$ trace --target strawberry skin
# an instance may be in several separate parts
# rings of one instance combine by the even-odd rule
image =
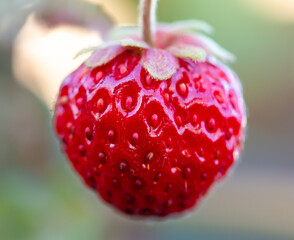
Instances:
[[[202,62],[176,57],[180,65],[171,77],[163,81],[155,80],[142,65],[142,56],[137,50],[127,49],[105,64],[91,68],[82,65],[65,79],[61,87],[56,106],[54,124],[58,136],[62,142],[62,147],[68,158],[85,183],[99,193],[104,200],[122,212],[133,215],[150,216],[165,216],[175,213],[180,213],[197,205],[214,183],[226,176],[241,152],[244,139],[244,130],[246,123],[246,115],[240,82],[235,73],[219,61],[209,56]]]

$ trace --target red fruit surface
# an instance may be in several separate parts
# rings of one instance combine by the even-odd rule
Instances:
[[[242,148],[246,118],[241,86],[235,73],[217,60],[208,56],[205,62],[199,62],[183,58],[177,58],[180,66],[172,77],[161,82],[151,77],[141,64],[141,55],[133,50],[126,50],[109,62],[99,67],[87,68],[84,64],[66,78],[62,84],[56,107],[54,122],[57,134],[62,141],[62,147],[75,169],[89,186],[99,193],[104,200],[124,213],[145,216],[164,216],[174,213],[180,213],[197,205],[214,183],[224,177],[238,158]]]

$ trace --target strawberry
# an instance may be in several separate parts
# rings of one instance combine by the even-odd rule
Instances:
[[[214,183],[222,179],[237,160],[242,150],[246,120],[245,106],[240,83],[235,73],[222,62],[233,57],[198,31],[210,30],[205,23],[197,21],[190,21],[186,23],[163,24],[158,26],[153,43],[147,43],[135,34],[128,38],[110,42],[92,50],[94,51],[87,61],[65,79],[61,87],[56,105],[54,123],[57,135],[62,140],[62,147],[72,164],[88,186],[97,191],[104,200],[122,212],[133,215],[150,216],[165,216],[175,213],[180,213],[197,205]]]

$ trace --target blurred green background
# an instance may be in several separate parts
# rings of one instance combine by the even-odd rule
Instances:
[[[124,217],[104,205],[95,194],[85,187],[61,154],[51,126],[52,110],[57,88],[60,82],[73,66],[69,66],[75,53],[78,43],[70,48],[65,36],[75,42],[86,44],[85,39],[101,40],[112,23],[125,24],[136,23],[138,1],[124,0],[111,0],[91,1],[101,4],[103,10],[80,1],[65,1],[1,0],[0,5],[0,216],[0,239],[7,240],[21,239],[28,240],[70,240],[74,239],[97,240],[118,240],[229,239],[294,239],[294,45],[294,1],[284,0],[181,0],[160,0],[158,7],[158,21],[170,21],[194,18],[207,21],[215,27],[214,39],[237,56],[237,62],[232,65],[242,81],[249,114],[246,148],[241,160],[229,179],[215,189],[198,210],[185,217],[173,219],[163,222],[145,222]],[[32,27],[29,20],[33,11],[39,25]],[[79,31],[73,35],[74,30],[70,26],[78,27]],[[61,25],[68,26],[53,33]],[[107,13],[113,20],[106,18]]]

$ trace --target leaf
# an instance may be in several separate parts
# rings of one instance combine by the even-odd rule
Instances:
[[[140,28],[136,25],[132,25],[134,26],[121,26],[115,27],[110,31],[108,35],[108,39],[113,40],[118,40],[128,38],[131,36],[140,36]]]
[[[113,42],[111,43],[110,43],[103,45],[98,49],[90,56],[86,62],[86,66],[90,68],[101,66],[111,61],[125,50],[126,49],[119,44],[120,43]]]
[[[120,40],[120,42],[121,46],[125,47],[129,47],[133,48],[132,47],[136,48],[145,49],[149,48],[149,45],[142,41],[136,40],[129,38],[125,39]]]
[[[193,45],[183,44],[176,44],[178,45],[174,45],[168,48],[167,50],[173,54],[178,57],[187,58],[195,60],[202,61],[202,62],[206,60],[206,53],[204,49]]]
[[[214,33],[213,32],[213,27],[207,23],[203,21],[199,20],[185,20],[181,21],[177,21],[169,24],[164,24],[162,25],[168,27],[171,31],[179,33],[192,32],[202,32],[208,34]]]
[[[143,66],[152,77],[158,80],[165,80],[170,78],[176,72],[179,67],[179,63],[177,59],[172,54],[167,51],[160,49],[147,49],[144,53],[141,61]]]
[[[142,41],[136,40],[129,38],[127,39],[123,39],[119,41],[115,41],[98,46],[95,46],[83,49],[78,52],[74,57],[74,59],[75,59],[85,54],[87,54],[96,50],[120,44],[122,47],[126,47],[135,48],[145,49],[149,47],[150,46]]]
[[[234,55],[222,47],[220,45],[210,38],[206,36],[201,34],[197,34],[195,37],[200,41],[207,50],[208,51],[217,58],[225,62],[234,62],[236,58],[235,57]]]
[[[94,51],[98,49],[100,47],[95,46],[97,47],[91,47],[80,50],[74,57],[74,59],[78,58],[83,55],[87,54]]]

